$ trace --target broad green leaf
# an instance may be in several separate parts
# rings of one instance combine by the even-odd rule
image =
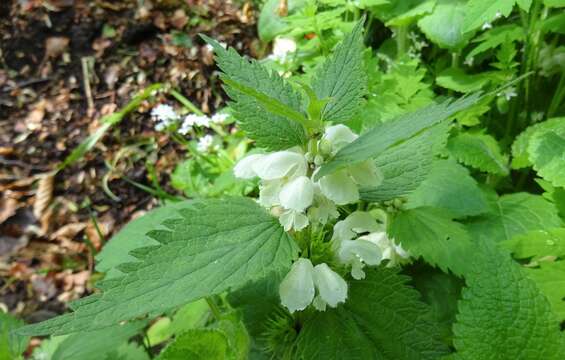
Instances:
[[[466,74],[461,68],[447,68],[436,77],[436,83],[441,87],[463,93],[473,92],[481,89],[490,82],[491,78],[487,72],[476,74]]]
[[[221,319],[210,327],[223,331],[227,338],[229,347],[228,350],[228,356],[233,359],[240,360],[247,360],[248,358],[250,347],[250,338],[248,333],[242,320],[241,312],[237,311],[230,311],[232,312],[222,314]]]
[[[511,239],[515,236],[535,230],[542,230],[555,227],[560,227],[562,222],[557,213],[557,210],[554,205],[540,196],[526,193],[513,193],[515,194],[504,195],[494,200],[490,205],[489,213],[481,215],[467,223],[467,228],[475,239],[498,242]]]
[[[363,19],[357,23],[353,29],[336,48],[331,55],[319,69],[314,76],[312,83],[312,87],[319,99],[329,99],[322,112],[322,119],[325,121],[336,122],[344,122],[353,118],[356,114],[364,101],[363,97],[367,91],[367,77],[364,70],[363,59]]]
[[[118,265],[129,262],[136,261],[135,257],[130,255],[130,251],[139,248],[150,246],[159,245],[159,242],[147,235],[149,231],[157,229],[166,229],[161,224],[167,219],[173,218],[177,216],[179,210],[188,206],[190,202],[186,201],[185,202],[173,203],[154,209],[142,216],[131,221],[105,244],[101,251],[96,257],[97,262],[96,267],[96,271],[106,273],[104,278],[113,278],[124,274],[116,268]]]
[[[383,175],[383,183],[379,186],[375,188],[362,188],[360,192],[362,200],[373,202],[389,200],[407,195],[416,189],[425,180],[432,168],[435,156],[445,144],[448,136],[448,124],[445,122],[434,126],[406,141],[390,148],[384,152],[375,159],[375,163]]]
[[[42,341],[40,346],[35,348],[31,356],[31,360],[53,360],[53,355],[57,350],[58,346],[70,335],[64,335],[62,336],[56,336],[47,338]]]
[[[490,248],[491,246],[482,245],[482,250],[473,254],[470,260],[474,259],[472,271],[466,278],[467,287],[463,291],[463,298],[459,303],[459,311],[454,328],[455,337],[454,344],[457,351],[455,359],[471,360],[482,359],[486,360],[505,359],[561,359],[563,352],[563,338],[559,330],[559,325],[546,298],[541,294],[535,283],[526,276],[523,271],[507,254]]]
[[[565,136],[561,136],[551,130],[541,135],[534,135],[531,140],[528,149],[530,155],[529,160],[533,163],[533,167],[542,178],[549,181],[556,187],[565,187]],[[565,129],[565,122],[563,126]]]
[[[460,162],[466,165],[482,171],[497,175],[504,176],[508,175],[509,171],[508,166],[508,157],[502,154],[497,141],[490,135],[486,134],[465,132],[458,135],[448,140],[447,149],[451,155]]]
[[[440,208],[445,210],[455,218],[458,218],[477,215],[488,211],[488,205],[486,199],[478,186],[476,181],[472,178],[466,168],[458,164],[453,160],[440,160],[435,162],[430,174],[415,191],[408,196],[407,208],[414,208],[426,206]]]
[[[280,8],[281,0],[269,0],[264,3],[261,9],[258,21],[257,28],[260,39],[265,42],[269,42],[279,35],[283,34],[289,28],[283,16],[280,15],[282,10],[284,16],[284,9]],[[305,5],[306,0],[286,0],[287,9],[286,10],[288,14],[292,14]]]
[[[539,260],[546,257],[565,257],[565,228],[556,228],[552,229],[538,230],[519,235],[501,243],[502,246],[510,251],[516,259],[526,259]]]
[[[474,94],[455,100],[447,100],[439,104],[430,105],[411,113],[399,116],[395,119],[379,125],[362,135],[354,141],[341,149],[330,161],[322,166],[316,176],[316,180],[333,172],[352,164],[358,163],[376,157],[392,146],[399,144],[409,139],[423,130],[441,122],[447,119],[456,113],[469,107],[476,103],[480,98],[480,94]]]
[[[565,137],[565,117],[558,117],[556,118],[552,118],[540,123],[530,126],[517,137],[512,146],[512,168],[517,169],[526,167],[532,165],[529,159],[529,152],[528,152],[530,143],[534,136],[541,136],[549,131],[553,131],[560,136]]]
[[[293,239],[283,230],[278,221],[251,199],[243,198],[226,198],[228,199],[194,201],[179,211],[179,218],[168,220],[163,224],[170,230],[154,230],[150,234],[160,245],[137,249],[130,253],[140,261],[120,265],[118,269],[126,274],[122,277],[101,281],[96,285],[103,291],[72,303],[73,312],[22,329],[21,334],[63,334],[98,329],[149,313],[157,314],[192,301],[242,286],[250,281],[261,279],[271,273],[288,268],[297,253],[297,247]]]
[[[529,277],[534,281],[542,293],[543,293],[550,303],[553,311],[557,316],[560,322],[565,321],[565,260],[560,260],[558,261],[540,261],[538,267],[528,267],[523,269]]]
[[[7,313],[0,309],[0,360],[7,360],[18,359],[26,349],[30,338],[16,335],[13,331],[23,326],[25,322]]]
[[[367,270],[367,277],[363,280],[350,282],[347,302],[336,309],[329,309],[324,312],[316,312],[302,324],[297,343],[298,358],[309,359],[333,359],[388,359],[392,360],[405,359],[436,359],[448,352],[447,347],[440,342],[437,327],[431,320],[429,307],[419,301],[420,294],[406,284],[409,278],[397,274],[392,270],[380,268]]]
[[[227,337],[223,331],[216,329],[196,329],[186,332],[180,336],[166,348],[162,352],[156,360],[184,360],[188,359],[195,360],[223,360],[228,359],[228,352],[229,346]]]
[[[517,0],[498,0],[494,1],[490,0],[469,0],[464,11],[465,15],[462,31],[465,32],[471,31],[481,27],[485,23],[490,22],[501,16],[507,17],[511,12]]]
[[[67,337],[58,345],[52,356],[52,360],[73,360],[77,359],[86,360],[97,360],[102,359],[111,352],[116,350],[121,346],[127,343],[130,338],[138,334],[145,324],[144,322],[136,322],[123,325],[116,325],[105,329],[74,334]]]
[[[104,360],[151,360],[146,350],[142,347],[134,343],[128,343],[121,346],[117,349],[109,353]]]
[[[387,26],[400,26],[409,25],[419,17],[427,13],[431,12],[436,2],[435,0],[390,0],[389,3],[378,6],[373,9],[373,16],[386,23]]]
[[[565,0],[543,0],[544,4],[549,7],[565,7]]]
[[[543,21],[542,28],[543,33],[552,32],[560,34],[565,35],[565,11],[560,13],[552,16]]]
[[[432,12],[436,4],[436,0],[427,0],[421,2],[417,5],[413,7],[409,10],[387,21],[386,24],[387,27],[396,26],[408,26],[410,25],[423,16],[428,14]],[[394,1],[397,3],[410,3],[410,1]]]
[[[496,48],[506,42],[523,41],[525,36],[522,27],[515,24],[510,24],[506,25],[498,26],[484,33],[472,41],[480,43],[467,54],[466,59],[467,61],[488,50]]]
[[[464,32],[462,27],[465,17],[466,1],[460,0],[438,0],[438,1],[432,13],[422,18],[418,21],[418,26],[428,39],[436,44],[441,48],[453,50],[458,50],[465,46],[474,34],[471,32]]]
[[[233,48],[225,49],[214,40],[202,35],[205,40],[214,47],[218,67],[223,71],[222,78],[226,84],[225,88],[228,95],[232,100],[231,107],[238,122],[250,138],[256,141],[257,146],[272,150],[280,150],[303,144],[306,140],[305,131],[303,125],[281,114],[278,110],[274,112],[272,105],[265,105],[266,99],[274,101],[277,105],[273,105],[280,110],[281,105],[296,113],[302,114],[302,97],[290,84],[275,72],[271,72],[254,60],[249,61],[238,54]],[[252,89],[255,95],[261,94],[261,99],[247,93],[248,89]]]
[[[449,270],[459,276],[464,275],[468,270],[469,261],[474,251],[474,246],[469,235],[462,224],[453,221],[451,216],[443,210],[429,207],[418,208],[402,211],[393,218],[390,228],[390,235],[414,257],[422,257],[424,261],[439,268],[445,272]]]

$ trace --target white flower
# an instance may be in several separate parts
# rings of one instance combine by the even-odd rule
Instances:
[[[312,182],[307,176],[299,176],[286,183],[281,189],[279,196],[280,203],[284,208],[301,212],[307,208],[312,204],[314,196],[314,187]]]
[[[326,305],[333,307],[346,300],[348,286],[343,278],[328,267],[325,263],[319,264],[314,267],[309,259],[301,258],[294,262],[289,272],[280,284],[279,291],[282,305],[288,308],[291,313],[305,309],[313,301],[316,308],[320,310],[325,310]],[[314,298],[317,288],[318,294],[314,300]]]
[[[492,28],[492,24],[490,22],[486,22],[482,25],[481,30],[487,30]]]
[[[366,235],[362,236],[357,239],[360,240],[366,240],[375,244],[381,249],[383,261],[385,259],[390,260],[386,267],[392,267],[397,265],[404,260],[409,258],[409,253],[403,249],[401,245],[396,245],[393,240],[389,238],[385,232],[376,232]]]
[[[495,20],[502,17],[502,13],[499,11],[498,10],[495,14],[494,18]]]
[[[474,57],[467,57],[464,62],[464,64],[470,67],[472,67],[474,62]]]
[[[183,135],[187,135],[192,129],[192,127],[188,122],[184,121],[183,121],[179,129],[178,130],[179,133]]]
[[[354,141],[359,136],[354,133],[346,126],[342,124],[327,127],[324,134],[322,137],[322,141],[327,140],[331,145],[331,154],[334,155],[342,148],[346,145]]]
[[[186,124],[186,126],[200,126],[208,128],[210,125],[210,119],[206,116],[204,115],[188,114],[184,119],[183,125]]]
[[[269,59],[283,63],[287,61],[290,54],[295,52],[297,48],[296,42],[292,39],[277,37],[273,43],[273,53],[268,56]]]
[[[327,197],[338,205],[343,205],[356,202],[359,200],[359,193],[357,185],[345,170],[340,170],[323,177],[319,180],[320,191]]]
[[[328,222],[328,220],[337,218],[339,215],[335,203],[330,200],[323,195],[320,190],[319,185],[314,184],[314,204],[308,211],[308,215],[311,222],[315,222],[324,225]]]
[[[356,211],[352,213],[345,219],[336,223],[334,226],[333,232],[332,241],[340,242],[346,240],[351,240],[359,234],[366,233],[375,232],[379,230],[379,226],[376,220],[367,212]]]
[[[344,264],[348,264],[352,266],[351,275],[358,280],[365,278],[365,274],[363,270],[364,265],[374,266],[379,265],[383,258],[382,250],[374,243],[362,238],[355,240],[345,240],[340,243],[337,253],[338,260]]]
[[[264,180],[274,180],[286,177],[304,176],[307,172],[308,164],[303,154],[293,151],[285,150],[271,153],[255,159],[255,161],[250,165],[258,177]]]
[[[164,104],[160,104],[153,108],[151,112],[151,116],[155,118],[156,120],[164,122],[173,122],[177,120],[178,116],[172,106]]]
[[[512,98],[517,96],[516,88],[513,86],[511,86],[506,88],[497,94],[499,96],[503,96],[508,102]]]
[[[264,156],[263,154],[253,154],[247,156],[241,160],[235,165],[234,170],[234,175],[239,178],[246,179],[250,179],[258,176],[252,168],[253,163],[258,159]]]
[[[295,230],[299,231],[307,227],[309,223],[308,217],[304,214],[298,211],[290,209],[286,211],[279,216],[279,222],[283,227],[285,231]]]
[[[211,135],[208,134],[199,139],[197,146],[197,150],[204,153],[209,151],[212,146],[214,139]]]
[[[215,113],[211,118],[212,123],[217,124],[219,125],[224,123],[227,119],[230,116],[226,113]]]

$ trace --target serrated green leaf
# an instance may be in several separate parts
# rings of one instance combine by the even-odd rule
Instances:
[[[389,200],[407,195],[416,189],[426,178],[431,170],[435,156],[445,144],[448,136],[448,125],[446,121],[428,129],[408,140],[398,145],[391,147],[376,158],[375,163],[383,175],[383,183],[379,186],[375,188],[362,188],[360,192],[362,200],[374,202]]]
[[[136,261],[135,257],[130,255],[130,251],[140,248],[159,245],[159,242],[146,235],[149,231],[157,229],[165,229],[162,223],[166,220],[177,216],[179,210],[188,206],[189,202],[185,202],[173,203],[154,209],[142,216],[129,222],[126,226],[106,243],[102,250],[96,257],[97,262],[96,269],[97,271],[106,273],[104,278],[114,278],[124,274],[115,267],[121,264],[129,262]]]
[[[438,0],[438,1],[432,13],[423,17],[418,22],[418,26],[428,39],[439,46],[441,48],[453,50],[458,50],[465,46],[474,34],[471,32],[463,32],[462,26],[465,18],[466,1],[460,0]]]
[[[348,359],[435,359],[447,353],[447,347],[439,341],[437,327],[430,319],[428,306],[419,301],[419,293],[406,285],[408,278],[397,274],[390,269],[368,269],[365,280],[351,281],[347,302],[338,308],[316,313],[304,323],[300,332],[297,344],[298,357],[305,359]]]
[[[558,215],[557,210],[554,205],[539,195],[534,195],[526,193],[516,193],[502,196],[494,200],[490,205],[489,213],[479,216],[467,223],[467,227],[474,238],[489,241],[498,242],[511,239],[512,237],[535,230],[542,230],[561,226],[562,222]]]
[[[302,113],[302,98],[299,92],[293,89],[291,85],[275,72],[271,72],[254,60],[249,61],[239,55],[233,48],[225,49],[213,39],[202,35],[205,40],[214,47],[217,64],[223,73],[222,78],[228,83],[240,85],[235,87],[226,85],[225,89],[228,95],[232,100],[231,106],[234,116],[238,121],[241,127],[251,139],[255,140],[258,146],[270,150],[281,150],[305,143],[306,139],[304,127],[299,123],[277,113],[253,96],[245,93],[241,88],[252,89],[256,93],[273,100],[283,105],[296,113]]]
[[[510,24],[506,25],[498,26],[484,33],[472,41],[481,43],[471,50],[466,56],[467,61],[488,50],[496,48],[506,42],[523,41],[525,37],[522,27],[515,24]]]
[[[10,360],[19,358],[26,349],[30,339],[27,337],[17,335],[12,332],[26,324],[21,320],[7,313],[0,309],[0,360]]]
[[[561,187],[565,187],[565,138],[552,131],[549,131],[541,135],[534,135],[531,140],[528,148],[529,160],[533,163],[533,167],[542,178],[551,182],[554,186]],[[565,122],[563,126],[565,129]]]
[[[491,135],[485,134],[464,132],[448,140],[447,147],[450,154],[460,162],[468,166],[496,175],[505,176],[509,174],[508,165],[508,157],[502,154],[497,141]]]
[[[552,118],[540,123],[530,126],[517,137],[512,146],[512,168],[517,169],[526,167],[531,165],[529,157],[528,149],[531,141],[534,136],[540,136],[552,130],[562,137],[565,136],[565,117],[558,117],[556,118]]]
[[[441,269],[445,272],[449,270],[460,276],[467,272],[469,263],[469,257],[472,256],[474,246],[469,235],[462,224],[453,221],[451,216],[443,210],[429,207],[421,207],[400,212],[393,218],[390,228],[390,235],[414,257],[421,257],[428,263]]]
[[[507,17],[511,12],[517,0],[499,0],[495,1],[489,0],[469,0],[465,9],[465,18],[463,22],[463,27],[462,31],[465,32],[471,31],[480,27],[484,24],[492,21],[501,16]]]
[[[367,91],[367,77],[364,70],[363,59],[363,27],[364,19],[362,19],[335,49],[332,54],[325,62],[316,73],[312,82],[312,87],[319,99],[329,99],[322,112],[322,120],[332,122],[344,122],[353,118],[359,110],[364,101],[363,97]]]
[[[490,82],[491,78],[488,72],[476,74],[466,74],[461,68],[448,68],[439,73],[436,79],[436,83],[441,87],[463,93],[473,92],[481,89]]]
[[[405,206],[410,209],[426,206],[440,208],[449,212],[454,218],[458,218],[477,215],[488,211],[488,205],[486,199],[478,186],[476,181],[471,177],[467,169],[462,166],[457,164],[454,160],[440,160],[435,162],[430,174],[415,191],[408,196],[408,201]]]
[[[502,246],[510,251],[516,259],[527,259],[538,260],[547,257],[561,257],[565,256],[565,228],[556,228],[554,229],[550,229],[538,230],[519,235],[501,243]]]
[[[185,333],[180,336],[166,348],[162,352],[156,360],[184,360],[188,359],[195,360],[224,360],[228,358],[228,352],[229,346],[227,337],[223,331],[216,329],[194,329]]]
[[[528,278],[516,263],[506,254],[483,244],[481,251],[474,254],[473,268],[466,278],[467,286],[463,291],[463,298],[459,303],[459,312],[454,329],[455,334],[454,345],[457,350],[456,359],[470,360],[483,359],[487,360],[492,359],[562,359],[563,338],[559,330],[559,326],[547,300],[540,292],[533,281]]]
[[[524,268],[524,270],[528,276],[532,279],[551,304],[552,309],[560,322],[565,321],[565,263],[564,259],[559,261],[541,261],[538,267],[532,267]]]
[[[150,358],[145,349],[142,347],[134,343],[128,343],[121,346],[117,349],[108,354],[104,360],[149,360]]]
[[[159,313],[191,301],[242,286],[249,281],[260,279],[272,272],[286,270],[297,253],[297,247],[293,239],[283,230],[278,221],[251,199],[241,198],[226,198],[228,199],[195,201],[179,211],[179,219],[167,220],[164,225],[170,229],[153,231],[150,235],[162,244],[148,252],[136,252],[139,262],[122,264],[119,269],[126,274],[122,277],[102,281],[97,284],[102,292],[71,303],[74,312],[25,328],[20,332],[28,334],[62,334],[103,328],[124,320],[130,319],[149,313]]]
[[[399,144],[409,139],[421,131],[445,120],[456,113],[469,107],[476,103],[480,98],[480,94],[474,94],[455,100],[447,100],[439,104],[433,104],[411,113],[400,116],[395,119],[379,125],[362,135],[354,141],[341,149],[330,161],[322,166],[316,176],[316,180],[333,172],[352,164],[358,163],[376,157],[392,146]]]

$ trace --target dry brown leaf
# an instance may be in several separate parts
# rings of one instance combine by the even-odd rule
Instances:
[[[41,128],[41,124],[44,118],[47,102],[44,98],[34,105],[33,110],[29,113],[24,121],[27,129],[31,131],[37,130]]]
[[[39,180],[34,202],[33,211],[34,216],[38,219],[41,219],[50,204],[53,197],[54,181],[54,176],[55,174],[51,172],[42,175]]]
[[[188,22],[188,18],[184,10],[185,9],[177,9],[174,13],[170,20],[170,21],[173,26],[174,27],[179,30],[183,29],[184,27]]]
[[[72,240],[77,234],[85,229],[87,225],[86,223],[71,223],[65,225],[61,227],[50,236],[50,240],[62,240],[64,239],[68,240]]]
[[[9,218],[13,216],[18,208],[23,205],[18,200],[14,198],[9,196],[9,192],[5,192],[0,200],[0,225]]]
[[[68,47],[70,40],[68,37],[56,36],[54,37],[50,37],[46,39],[45,46],[45,54],[46,58],[56,58],[63,54]]]

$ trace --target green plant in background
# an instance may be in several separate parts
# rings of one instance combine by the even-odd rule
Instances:
[[[559,1],[344,1],[288,1],[266,1],[258,25],[262,41],[276,41],[273,55],[261,61],[250,60],[204,36],[214,49],[226,92],[232,101],[221,120],[236,119],[240,132],[204,116],[178,92],[169,93],[183,105],[184,112],[164,105],[153,108],[157,126],[187,150],[187,158],[172,175],[173,185],[195,200],[168,203],[131,222],[105,246],[97,258],[97,270],[106,274],[96,293],[71,304],[71,313],[17,330],[22,335],[52,335],[35,353],[36,358],[83,358],[156,359],[244,359],[248,358],[305,359],[562,359],[565,355],[565,339],[559,325],[565,322],[565,226],[565,119],[561,41],[565,22],[560,10],[565,4]],[[386,38],[374,36],[387,27],[392,35]],[[249,151],[245,134],[258,148]],[[144,340],[131,340],[141,332]]]

